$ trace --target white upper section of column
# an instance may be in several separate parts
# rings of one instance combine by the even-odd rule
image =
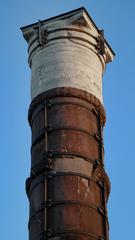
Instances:
[[[71,87],[84,90],[95,95],[103,103],[102,94],[102,78],[106,63],[112,61],[114,54],[96,26],[91,19],[84,8],[82,8],[75,11],[44,21],[22,28],[23,34],[29,45],[28,51],[29,53],[29,62],[31,69],[31,97],[32,99],[41,93],[53,88],[64,87]]]

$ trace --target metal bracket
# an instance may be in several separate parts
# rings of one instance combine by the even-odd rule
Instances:
[[[102,140],[101,136],[97,133],[94,134],[95,139],[102,143],[103,143],[103,138]]]
[[[51,171],[49,171],[46,175],[46,180],[48,180],[52,179],[55,174],[55,172]]]
[[[45,45],[45,43],[46,45],[48,41],[47,40],[47,31],[46,30],[42,30],[42,22],[40,19],[38,22],[38,32],[39,42],[40,46],[44,47]]]
[[[43,108],[44,107],[50,108],[52,105],[50,98],[49,100],[45,100],[45,101],[41,103]]]
[[[49,208],[53,206],[53,200],[52,199],[48,199],[48,200],[41,203],[41,207],[39,209],[45,208]]]
[[[104,34],[104,30],[99,30],[99,34],[98,38],[97,47],[99,54],[102,55],[105,53],[105,43]]]
[[[105,211],[103,207],[99,207],[98,210],[100,214],[106,216]]]
[[[46,203],[46,207],[49,208],[53,206],[53,200],[52,199],[48,199]]]
[[[58,236],[70,234],[82,235],[90,237],[93,239],[98,240],[105,240],[105,239],[104,235],[98,236],[94,234],[88,232],[84,232],[79,230],[74,229],[70,230],[66,230],[55,232],[50,228],[47,229],[47,230],[39,234],[40,238],[39,236],[39,240],[48,240],[46,239],[53,237],[51,236],[55,237],[55,236],[57,237]]]
[[[48,125],[45,130],[46,130],[47,133],[49,133],[53,131],[53,128],[52,127]]]
[[[103,180],[98,180],[97,182],[100,187],[103,188],[104,188],[104,184]]]
[[[49,108],[53,105],[52,104],[50,100],[49,99],[46,103],[46,107]]]
[[[46,240],[46,239],[51,237],[53,234],[53,230],[50,228],[45,231],[41,233],[40,232],[40,236],[39,240]]]
[[[105,240],[105,237],[103,236],[101,236],[100,235],[99,240]]]
[[[97,166],[103,165],[102,164],[102,163],[100,159],[99,159],[95,160],[96,167]]]
[[[95,115],[99,117],[99,113],[97,109],[95,108],[93,108],[92,111]]]
[[[36,163],[32,166],[31,171],[31,175],[37,175],[37,173],[41,173],[40,172],[42,173],[44,170],[49,171],[53,170],[53,163],[52,154],[49,153],[51,152],[44,152],[42,155],[41,159]]]

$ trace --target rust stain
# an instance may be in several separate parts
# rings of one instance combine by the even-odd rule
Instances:
[[[63,89],[50,90],[34,99],[29,110],[29,117],[30,125],[32,120],[32,143],[31,156],[32,168],[34,165],[34,174],[31,174],[31,178],[27,187],[27,191],[30,201],[30,219],[29,224],[30,240],[38,240],[39,234],[50,229],[55,232],[60,232],[66,237],[58,237],[61,239],[68,239],[69,236],[68,231],[75,235],[75,231],[81,232],[83,240],[88,238],[92,233],[96,238],[105,234],[105,228],[108,228],[106,216],[101,214],[98,210],[99,207],[105,208],[106,201],[107,201],[110,189],[110,184],[103,165],[97,163],[101,158],[101,148],[103,143],[99,140],[102,134],[100,127],[104,125],[105,114],[102,106],[96,98],[79,90],[75,90],[70,88],[61,88]],[[50,101],[49,107],[44,106],[43,110],[37,111],[37,105]],[[102,185],[98,183],[99,179],[103,181],[106,189],[105,194],[102,194]],[[99,134],[99,139],[95,139],[95,134]],[[46,200],[45,197],[45,187],[47,187],[46,192]],[[47,143],[47,147],[45,152],[45,143]],[[46,126],[50,126],[50,130],[47,129]],[[97,108],[96,113],[92,110]],[[45,179],[41,181],[41,176]],[[79,234],[77,238],[81,239]],[[43,125],[45,121],[45,126]]]

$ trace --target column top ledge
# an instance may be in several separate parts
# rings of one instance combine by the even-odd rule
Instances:
[[[52,30],[58,28],[67,27],[71,27],[79,29],[93,35],[96,38],[103,39],[104,41],[106,52],[106,63],[108,63],[112,61],[115,55],[115,54],[112,49],[108,43],[104,38],[103,33],[103,31],[98,29],[98,28],[84,7],[83,7],[76,9],[66,13],[52,17],[48,19],[37,22],[34,23],[20,28],[22,32],[24,37],[28,44],[30,44],[35,35],[38,35],[39,29],[39,25],[42,30],[48,30],[46,31]]]

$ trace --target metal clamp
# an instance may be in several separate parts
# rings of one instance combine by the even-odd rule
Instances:
[[[101,136],[97,133],[94,134],[95,139],[102,143],[103,143],[103,138],[102,140]]]
[[[99,240],[105,240],[105,237],[103,235],[99,237]]]
[[[32,166],[31,171],[31,175],[33,176],[43,172],[44,170],[49,171],[53,170],[53,159],[51,157],[52,155],[48,152],[44,152],[42,155],[41,159],[36,163]]]
[[[40,236],[39,240],[46,240],[46,239],[51,237],[53,234],[53,230],[50,228],[45,231],[41,233],[40,232]]]
[[[98,207],[98,210],[101,215],[106,215],[105,211],[103,207]]]
[[[54,172],[52,171],[48,171],[48,173],[46,175],[46,180],[49,180],[53,178],[54,174]]]
[[[92,111],[95,115],[99,117],[99,111],[95,108],[93,108]]]
[[[46,207],[49,208],[51,208],[53,205],[53,200],[52,199],[48,199],[46,203]]]
[[[46,107],[49,108],[52,106],[51,100],[48,100],[46,103]]]
[[[100,187],[103,188],[104,188],[104,184],[103,180],[98,180],[97,182]]]
[[[105,53],[105,45],[104,34],[104,30],[100,30],[99,32],[99,36],[97,42],[97,46],[98,52],[101,56],[102,55]]]
[[[38,34],[39,40],[38,38],[40,46],[44,47],[45,43],[46,45],[48,41],[47,40],[47,36],[48,34],[46,30],[42,30],[41,26],[42,28],[42,24],[41,20],[39,20],[38,25],[38,32],[39,36]]]
[[[36,216],[46,208],[51,208],[53,205],[53,200],[49,199],[49,200],[42,202],[38,209],[33,212],[29,219],[28,226],[29,227],[32,220],[35,216]]]
[[[96,166],[100,166],[102,163],[100,159],[96,159],[98,160],[95,160],[95,164]]]
[[[92,182],[96,184],[102,189],[106,189],[106,184],[105,186],[104,181],[103,179],[97,180],[95,180],[88,176],[80,173],[74,172],[58,172],[51,170],[49,171],[47,171],[44,175],[43,173],[39,179],[38,178],[34,185],[33,184],[31,188],[30,186],[31,182],[31,179],[35,178],[35,177],[39,176],[39,172],[35,172],[35,174],[31,176],[31,177],[27,179],[29,180],[26,180],[27,187],[27,191],[26,192],[29,198],[30,196],[30,195],[34,189],[36,187],[41,183],[46,180],[48,181],[49,180],[53,179],[55,177],[72,176],[76,176],[78,177],[87,179],[87,180]]]

